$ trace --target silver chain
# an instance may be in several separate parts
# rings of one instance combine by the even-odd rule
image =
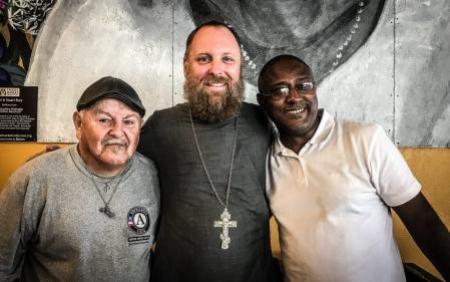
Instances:
[[[127,164],[124,168],[118,175],[120,177],[115,187],[110,186],[112,191],[112,192],[108,200],[106,201],[101,192],[99,186],[98,188],[97,183],[94,179],[94,175],[86,166],[86,170],[89,172],[91,181],[92,181],[101,199],[104,204],[105,205],[98,210],[111,218],[115,217],[115,213],[110,210],[109,204],[111,201],[115,193],[118,189],[118,187],[121,182],[123,178],[123,177],[130,166],[130,162],[129,160]],[[111,183],[118,177],[116,176],[103,184],[108,185]]]
[[[220,204],[226,209],[228,205],[229,198],[231,185],[232,174],[235,156],[237,140],[238,130],[237,124],[239,116],[236,117],[234,121],[235,133],[233,138],[233,142],[231,156],[229,172],[228,176],[226,192],[225,203],[221,199],[214,184],[207,168],[201,151],[198,139],[195,129],[191,110],[188,104],[190,121],[193,135],[195,143],[202,166],[209,182],[211,188]]]

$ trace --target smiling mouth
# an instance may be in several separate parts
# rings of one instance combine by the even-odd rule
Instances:
[[[206,86],[211,87],[225,87],[226,85],[226,83],[222,82],[209,82],[205,83]]]
[[[291,110],[286,111],[293,114],[296,114],[304,112],[306,109],[307,108],[299,108],[301,109]]]
[[[221,76],[217,77],[210,75],[210,76],[204,79],[204,84],[206,87],[217,88],[223,88],[227,86],[229,80],[225,77]]]
[[[284,110],[286,113],[295,115],[300,114],[307,111],[308,105],[304,104],[305,105],[298,105],[289,107]]]

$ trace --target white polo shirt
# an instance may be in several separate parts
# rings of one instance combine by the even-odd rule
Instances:
[[[400,205],[410,200],[420,192],[421,186],[412,174],[402,156],[379,125],[336,120],[324,110],[323,114],[319,127],[312,138],[297,154],[283,145],[278,137],[269,151],[267,166],[268,194],[272,211],[278,223],[283,266],[286,273],[286,281],[377,281],[390,282],[405,281],[401,259],[392,233],[392,221],[389,207]]]

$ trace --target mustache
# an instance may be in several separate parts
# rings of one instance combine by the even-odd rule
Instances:
[[[203,83],[206,84],[220,83],[224,83],[229,84],[230,80],[230,79],[224,76],[208,75],[203,79]]]
[[[284,111],[288,111],[297,110],[304,108],[310,108],[311,104],[310,103],[306,101],[302,101],[297,103],[288,105],[289,106],[284,107]]]
[[[102,145],[108,146],[111,145],[126,146],[124,147],[128,146],[128,142],[125,140],[114,138],[108,138],[102,141]]]

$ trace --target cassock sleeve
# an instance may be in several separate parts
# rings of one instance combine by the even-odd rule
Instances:
[[[159,111],[155,111],[147,120],[144,124],[141,129],[139,144],[138,143],[137,151],[143,155],[153,160],[155,156],[154,152],[154,148],[156,147],[155,143],[156,135],[155,137],[156,132],[154,129],[155,123],[157,118],[156,117]]]

